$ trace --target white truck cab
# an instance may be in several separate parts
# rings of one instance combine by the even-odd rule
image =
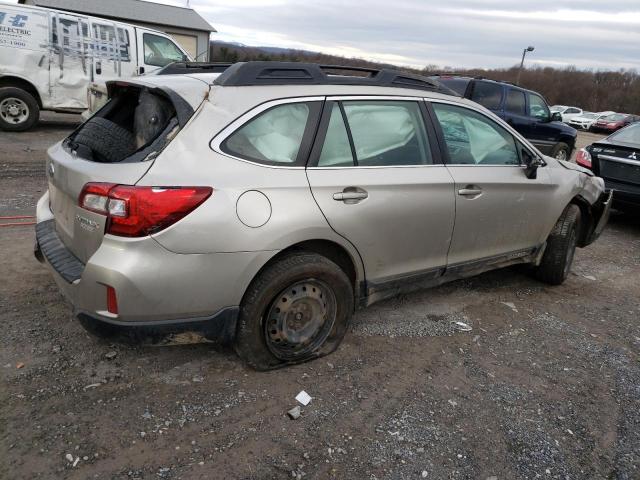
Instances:
[[[162,32],[101,18],[44,8],[0,3],[0,129],[16,131],[27,130],[37,122],[40,110],[75,113],[96,110],[106,99],[105,81],[150,73],[175,61],[191,61],[189,55],[168,35]]]

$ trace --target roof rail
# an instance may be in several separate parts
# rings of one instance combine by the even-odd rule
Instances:
[[[379,69],[364,67],[357,67],[295,62],[261,61],[252,61],[235,63],[225,70],[213,83],[220,86],[299,85],[352,85],[394,87],[432,91],[451,95],[460,96],[436,80],[423,76],[385,68]],[[356,75],[338,74],[332,72],[356,73]],[[357,75],[365,72],[368,75]]]
[[[155,75],[182,74],[205,73],[222,73],[233,64],[229,63],[201,62],[173,62],[162,68],[152,73]]]

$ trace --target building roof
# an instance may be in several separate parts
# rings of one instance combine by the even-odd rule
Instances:
[[[210,24],[193,9],[162,4],[139,0],[19,0],[19,3],[30,4],[40,7],[52,8],[100,17],[105,17],[125,21],[139,22],[184,28],[194,30],[213,32],[217,31]]]

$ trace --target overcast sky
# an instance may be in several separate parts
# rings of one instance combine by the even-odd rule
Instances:
[[[574,65],[579,68],[609,69],[630,68],[640,69],[640,0],[384,0],[359,1],[353,0],[191,0],[189,4],[219,31],[211,38],[244,44],[296,48],[412,66],[420,68],[428,64],[456,67],[508,67],[518,63],[524,47],[534,45],[536,50],[527,56],[527,63],[556,66]],[[186,0],[155,0],[185,7]]]

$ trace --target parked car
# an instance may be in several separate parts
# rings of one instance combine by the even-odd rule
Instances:
[[[562,122],[568,123],[574,118],[583,115],[583,110],[577,107],[557,105],[553,105],[550,109],[552,113],[560,113]]]
[[[624,210],[640,210],[640,123],[634,123],[578,151],[575,161],[580,165],[591,170],[597,175],[603,178],[607,188],[615,191],[614,207]]]
[[[389,70],[372,71],[368,78],[343,66],[341,76],[314,64],[275,62],[236,63],[220,74],[156,75],[109,83],[110,102],[67,138],[48,149],[46,166],[49,188],[37,204],[36,255],[49,265],[60,289],[71,300],[80,321],[88,330],[139,336],[197,331],[205,337],[233,341],[238,354],[254,368],[267,369],[316,358],[335,350],[345,334],[353,310],[405,292],[517,263],[532,264],[537,278],[552,284],[562,283],[568,275],[576,246],[585,247],[596,239],[606,224],[610,202],[601,179],[575,164],[542,156],[525,138],[491,112],[427,78]]]
[[[596,113],[590,112],[585,112],[581,115],[573,118],[569,121],[569,125],[579,130],[589,131],[596,121],[600,119],[615,113],[611,111],[607,111],[603,112]]]
[[[37,123],[40,110],[79,113],[87,109],[95,110],[107,99],[105,81],[152,72],[172,62],[190,59],[185,51],[167,35],[158,31],[105,19],[51,9],[1,3],[0,8],[0,130],[25,131]]]
[[[508,123],[535,146],[544,154],[549,155],[561,160],[569,159],[575,147],[577,131],[573,128],[561,123],[562,119],[560,113],[552,114],[544,98],[539,94],[505,82],[501,82],[480,78],[441,75],[436,77],[439,81],[464,97],[483,105]]]
[[[614,113],[598,120],[592,125],[591,130],[597,132],[612,133],[632,123],[640,121],[640,116],[620,113]]]

